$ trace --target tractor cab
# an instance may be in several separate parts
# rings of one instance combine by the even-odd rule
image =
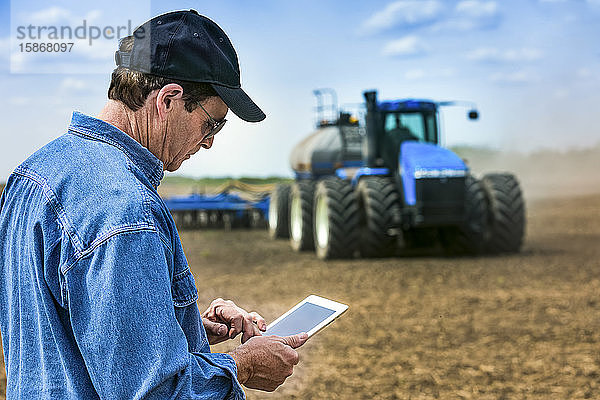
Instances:
[[[379,103],[379,108],[382,114],[382,118],[380,130],[384,133],[384,141],[389,138],[398,138],[401,140],[410,140],[438,144],[439,137],[437,126],[437,104],[430,101],[412,100],[392,101],[383,102]]]
[[[374,130],[379,154],[378,164],[382,164],[393,172],[397,171],[398,167],[399,153],[402,144],[408,141],[437,144],[439,140],[436,103],[430,101],[409,99],[398,101],[388,101],[378,103],[378,113],[380,117],[375,120],[376,126]]]

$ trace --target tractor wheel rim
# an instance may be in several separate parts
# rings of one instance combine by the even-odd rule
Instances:
[[[301,240],[302,230],[302,215],[301,204],[299,196],[294,196],[292,200],[290,217],[291,221],[291,234],[294,241],[298,242]]]
[[[329,239],[329,226],[327,204],[325,197],[320,196],[317,200],[315,216],[315,231],[317,238],[317,243],[320,248],[324,248],[327,246]]]
[[[269,215],[268,220],[270,229],[275,230],[277,226],[277,219],[278,215],[277,212],[277,208],[274,201],[270,201],[269,208]]]

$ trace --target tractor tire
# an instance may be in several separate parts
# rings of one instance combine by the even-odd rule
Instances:
[[[486,174],[482,180],[484,189],[486,193],[488,202],[488,228],[485,240],[485,248],[486,252],[494,254],[518,252],[521,248],[525,231],[525,204],[520,186],[518,181],[514,175],[505,173]]]
[[[223,227],[223,222],[220,211],[215,210],[211,210],[209,213],[209,227],[215,229],[219,229]]]
[[[251,229],[251,214],[250,210],[247,210],[242,212],[241,216],[239,218],[236,222],[235,226],[236,228],[247,229]]]
[[[469,175],[465,181],[465,220],[460,226],[444,228],[440,229],[440,240],[446,254],[453,255],[474,255],[483,254],[485,247],[485,235],[487,230],[488,210],[486,197],[482,182]]]
[[[207,211],[203,210],[202,210],[198,212],[198,224],[200,228],[207,228],[209,225],[209,214]]]
[[[222,214],[222,219],[223,227],[225,231],[231,231],[235,226],[235,213],[230,211],[224,211]]]
[[[272,239],[283,238],[289,238],[289,202],[290,186],[283,184],[277,184],[273,190],[270,197],[268,222],[269,228],[269,235]]]
[[[290,241],[292,248],[296,251],[314,250],[313,223],[313,210],[314,182],[310,181],[298,181],[292,185],[289,199],[290,213],[289,219],[290,229]]]
[[[388,234],[388,230],[392,226],[400,224],[401,215],[400,210],[399,198],[395,183],[392,179],[381,177],[366,177],[361,179],[357,187],[357,193],[360,210],[361,231],[360,246],[360,253],[362,257],[387,257],[393,255],[397,249],[397,237]]]
[[[249,225],[250,229],[262,229],[267,228],[267,222],[264,217],[262,212],[257,210],[251,210],[249,217]]]
[[[359,230],[360,215],[357,197],[349,182],[334,178],[330,178],[321,181],[316,185],[313,210],[314,222],[314,241],[317,257],[324,260],[339,258],[349,258],[353,257],[357,249],[360,231]]]
[[[181,218],[183,230],[184,229],[192,229],[194,225],[194,218],[193,211],[183,211],[182,214],[182,220]]]

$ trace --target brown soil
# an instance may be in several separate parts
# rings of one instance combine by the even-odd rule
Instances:
[[[272,395],[247,390],[248,399],[549,399],[600,398],[600,207],[600,195],[553,200],[539,200],[529,205],[528,235],[522,253],[514,255],[476,258],[411,257],[387,259],[320,262],[310,253],[294,254],[286,241],[270,241],[265,231],[186,231],[181,235],[199,289],[201,309],[217,296],[233,299],[241,306],[261,312],[269,322],[310,293],[314,293],[350,304],[346,314],[299,349],[301,360],[292,377]],[[225,351],[235,344],[218,345],[214,351]],[[5,379],[3,375],[0,394],[4,392]]]

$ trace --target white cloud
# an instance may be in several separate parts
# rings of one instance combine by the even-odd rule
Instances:
[[[463,0],[459,2],[456,6],[456,12],[464,16],[472,18],[488,18],[497,15],[498,11],[498,4],[494,1]]]
[[[470,52],[466,55],[467,59],[480,62],[508,63],[521,62],[530,62],[538,60],[544,56],[540,49],[532,48],[511,49],[501,50],[497,48],[487,47],[481,47]]]
[[[417,80],[422,79],[426,77],[426,74],[424,70],[420,69],[411,69],[413,70],[409,70],[404,73],[404,78],[408,80]]]
[[[55,6],[45,9],[41,10],[32,14],[29,18],[31,23],[36,25],[41,24],[56,24],[62,21],[68,21],[72,15],[71,11],[60,7]]]
[[[430,80],[435,79],[447,79],[456,76],[456,71],[452,69],[448,68],[437,70],[427,70],[419,68],[407,70],[403,75],[404,79],[411,81],[421,80],[426,79]]]
[[[596,83],[600,83],[600,74],[597,72],[600,67],[599,65],[594,66],[582,67],[576,70],[575,76],[579,79],[586,84]]]
[[[422,55],[427,52],[427,48],[418,37],[413,35],[410,35],[405,37],[388,42],[384,47],[382,51],[382,55],[393,57],[410,57]]]
[[[8,37],[4,38],[0,38],[0,59],[3,60],[8,60],[10,57],[10,39],[11,38]]]
[[[12,105],[19,106],[23,106],[29,104],[31,101],[31,99],[27,97],[21,96],[14,96],[16,97],[11,97],[8,99],[8,103]]]
[[[80,79],[70,78],[66,78],[62,80],[59,86],[59,92],[64,93],[83,92],[88,90],[88,84],[84,81]]]
[[[100,10],[91,10],[86,14],[84,18],[90,23],[92,23],[99,20],[103,15],[103,12]]]
[[[427,23],[432,22],[440,18],[444,10],[442,3],[436,0],[425,0],[421,1],[415,0],[400,0],[388,4],[384,9],[374,14],[364,22],[361,29],[363,33],[373,33],[395,28],[403,28],[412,27]]]
[[[97,9],[91,10],[86,15],[75,15],[70,10],[55,6],[41,10],[27,17],[28,22],[35,25],[56,25],[63,24],[75,27],[81,25],[85,19],[87,25],[93,24],[99,20],[103,16],[103,12]]]
[[[552,3],[556,4],[561,3],[572,3],[582,1],[580,0],[537,0],[541,3]],[[584,0],[584,2],[590,5],[595,6],[599,6],[600,4],[600,0]]]
[[[396,29],[412,29],[425,28],[431,32],[448,31],[466,31],[480,29],[486,29],[496,27],[501,21],[500,7],[496,1],[488,0],[461,0],[451,9],[448,4],[438,0],[398,0],[388,4],[385,8],[375,13],[362,24],[360,32],[364,34],[369,34]],[[600,1],[600,0],[587,0],[591,1]]]
[[[592,72],[589,68],[585,67],[583,67],[577,70],[577,76],[581,78],[588,78],[592,77]]]
[[[438,31],[443,30],[466,31],[481,29],[487,29],[495,27],[500,23],[501,15],[498,4],[494,1],[464,0],[456,4],[453,14],[448,19],[435,26],[434,30]]]
[[[565,99],[569,97],[570,93],[570,92],[568,89],[564,88],[558,88],[557,90],[556,88],[552,94],[552,96],[556,99]]]
[[[500,72],[492,74],[490,78],[493,82],[499,83],[514,84],[527,84],[537,82],[540,80],[540,76],[530,71],[521,70],[508,73]]]
[[[15,52],[17,53],[12,53],[10,56],[10,69],[12,73],[19,73],[24,71],[26,64],[25,53],[21,52]]]

